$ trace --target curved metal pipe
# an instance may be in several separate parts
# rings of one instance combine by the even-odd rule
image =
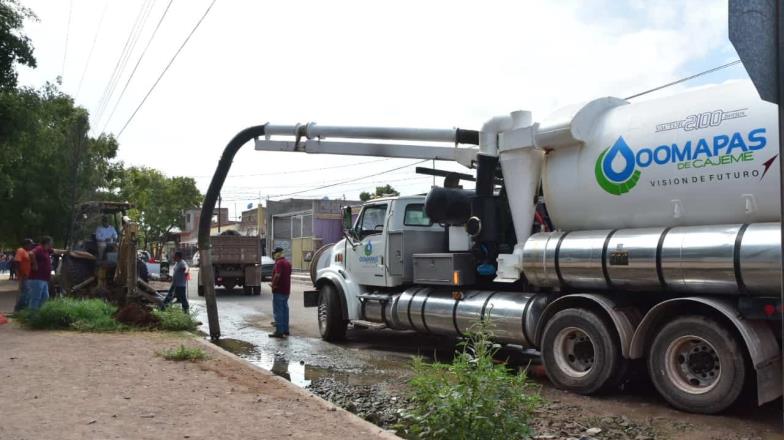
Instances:
[[[210,233],[212,216],[216,202],[231,166],[233,159],[237,152],[244,144],[253,139],[265,135],[266,124],[246,128],[236,134],[226,146],[213,176],[204,200],[199,222],[198,239],[198,244],[200,255],[200,275],[204,292],[211,340],[217,340],[220,336],[220,329],[214,285],[214,272],[211,261],[211,252]]]

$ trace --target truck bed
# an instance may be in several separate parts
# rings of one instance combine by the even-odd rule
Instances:
[[[260,264],[261,254],[260,242],[259,237],[255,236],[215,236],[211,237],[212,249],[211,255],[213,264]]]

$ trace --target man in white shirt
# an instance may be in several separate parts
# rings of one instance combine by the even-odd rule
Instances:
[[[114,243],[118,237],[116,230],[113,226],[109,224],[107,216],[102,216],[101,223],[96,229],[95,236],[98,248],[98,260],[103,260],[107,245],[107,244]]]

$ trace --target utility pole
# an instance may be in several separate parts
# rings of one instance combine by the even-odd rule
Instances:
[[[729,37],[760,96],[764,100],[778,105],[778,133],[779,151],[778,158],[780,178],[780,223],[784,216],[784,173],[781,168],[782,159],[784,155],[784,93],[784,9],[783,0],[729,0],[728,22],[729,26]],[[784,302],[784,259],[782,259],[782,288],[780,295],[778,308],[779,314],[783,314]],[[784,257],[784,230],[782,230],[781,242],[782,246],[781,253]],[[780,329],[783,340],[784,338],[784,318]],[[784,376],[781,383],[784,387]],[[784,413],[781,419],[784,423]]]

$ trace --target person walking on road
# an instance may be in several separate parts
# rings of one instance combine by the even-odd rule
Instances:
[[[273,295],[273,312],[276,329],[274,333],[269,334],[270,337],[281,338],[289,335],[289,314],[288,301],[290,293],[291,277],[292,268],[290,263],[285,259],[284,250],[278,246],[273,252],[273,256],[275,263],[272,276],[271,287]]]
[[[32,256],[35,263],[35,268],[31,270],[30,276],[27,282],[28,290],[28,308],[34,310],[38,309],[49,299],[49,283],[51,276],[52,265],[51,262],[51,255],[53,252],[52,237],[44,236],[38,245],[32,251]]]
[[[17,275],[19,287],[19,295],[13,311],[18,312],[27,307],[29,303],[28,284],[28,280],[31,274],[32,270],[37,270],[37,265],[31,253],[34,246],[33,239],[23,239],[22,246],[16,250],[15,258],[17,269]]]
[[[18,263],[15,258],[14,254],[10,254],[7,259],[8,263],[9,276],[9,280],[12,280],[17,279],[17,267]]]
[[[189,268],[187,264],[182,257],[182,252],[176,251],[174,255],[175,264],[173,270],[172,286],[174,290],[174,297],[181,303],[183,311],[187,314],[189,311],[189,304],[187,298],[187,276]],[[164,308],[173,300],[171,295],[167,295],[163,303]]]

